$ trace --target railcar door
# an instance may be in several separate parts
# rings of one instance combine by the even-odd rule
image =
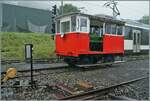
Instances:
[[[141,31],[137,30],[133,30],[133,52],[140,52],[140,48],[141,40]]]

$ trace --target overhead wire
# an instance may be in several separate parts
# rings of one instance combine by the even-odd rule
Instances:
[[[92,6],[90,7],[94,6],[92,9],[93,12],[97,12],[99,10],[96,8],[100,8],[100,7],[104,9],[105,9],[104,5],[103,7],[104,3],[101,3],[98,1],[96,1],[100,3],[99,4],[97,3],[97,4],[92,1],[88,2],[90,1],[80,1],[80,2],[78,1],[70,1],[68,2],[72,2],[73,6],[74,4],[77,5],[82,3],[81,2],[84,2],[82,4],[84,4],[85,10],[90,12],[89,9],[86,8],[87,7]],[[144,13],[140,10],[135,8],[131,8],[128,6],[121,4],[118,2],[118,8],[120,8],[124,7],[129,9],[131,9],[127,11],[135,14],[136,14],[140,12],[140,13]],[[51,1],[49,2],[53,2],[55,4],[59,5],[59,2],[61,3],[61,1]],[[64,1],[64,5],[65,4],[69,1]],[[110,9],[105,8],[108,10]],[[107,0],[106,2],[108,2]],[[104,11],[103,13],[105,13]],[[95,8],[95,6],[96,6],[96,7]],[[136,12],[137,11],[139,12]]]
[[[131,8],[128,6],[121,4],[118,2],[118,8],[124,7],[130,9],[127,11],[135,14],[139,14],[139,12],[142,13],[144,13],[140,10],[135,8]],[[99,7],[103,5],[97,4],[93,4],[93,2],[89,3],[90,2],[86,2],[86,3],[83,4],[90,4],[88,6],[92,4],[94,7],[93,8],[96,6]],[[97,8],[96,10],[94,9],[94,11],[97,11]],[[84,2],[83,0],[82,2]],[[102,6],[102,8],[103,8],[103,7]],[[137,11],[138,11],[138,12],[137,13]],[[120,13],[121,13],[121,12],[120,11]],[[92,9],[92,10],[93,10],[93,9]]]

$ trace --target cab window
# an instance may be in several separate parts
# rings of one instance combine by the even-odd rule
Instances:
[[[116,26],[117,25],[113,24],[111,26],[111,34],[116,34]]]
[[[106,33],[109,34],[111,34],[111,25],[110,24],[106,24],[106,28],[104,29],[106,29]]]
[[[117,26],[117,35],[122,35],[123,33],[123,26]]]
[[[123,31],[123,26],[114,24],[106,24],[106,33],[108,34],[121,35],[122,35]]]
[[[87,19],[85,18],[80,18],[80,31],[83,32],[87,32]]]
[[[70,31],[70,21],[64,21],[66,22],[61,22],[61,33],[71,32]]]
[[[72,16],[71,19],[71,31],[76,31],[76,16]]]

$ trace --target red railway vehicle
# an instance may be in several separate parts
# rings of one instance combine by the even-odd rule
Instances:
[[[69,64],[69,65],[86,64],[94,64],[98,62],[111,62],[115,61],[115,57],[117,56],[121,56],[121,58],[124,54],[124,40],[123,31],[125,22],[111,18],[111,17],[99,15],[100,16],[95,16],[86,14],[78,13],[70,13],[63,15],[59,16],[55,19],[56,21],[56,33],[55,37],[56,47],[56,52],[57,56],[63,57],[65,62]]]

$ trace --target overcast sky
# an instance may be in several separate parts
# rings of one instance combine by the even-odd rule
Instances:
[[[118,17],[118,18],[131,19],[136,20],[140,19],[143,15],[149,15],[149,1],[116,1],[118,2],[118,6],[117,6],[119,10],[121,15],[119,16]],[[64,1],[64,4],[69,3],[70,3],[78,7],[83,7],[85,8],[81,10],[81,11],[88,14],[103,14],[112,15],[112,10],[109,8],[107,8],[103,6],[108,0],[106,1]],[[57,4],[59,7],[61,3],[61,1],[9,1],[9,3],[20,5],[22,5],[30,7],[45,9],[51,9],[52,5]]]

